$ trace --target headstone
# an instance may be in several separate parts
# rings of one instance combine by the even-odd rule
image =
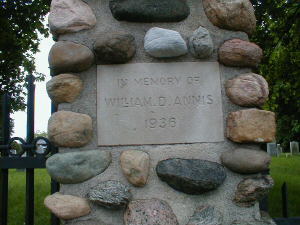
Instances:
[[[276,143],[267,143],[267,151],[270,156],[278,156],[278,151]]]
[[[293,154],[299,154],[299,142],[293,141],[294,142],[290,142],[290,152]]]
[[[283,151],[282,152],[282,148],[280,144],[277,144],[277,148],[278,156],[280,156],[281,155]]]
[[[237,4],[237,9],[227,10],[222,16],[225,21],[232,21],[230,29],[213,25],[205,13],[202,0],[82,0],[95,14],[97,21],[95,26],[66,34],[58,34],[58,43],[52,48],[50,56],[50,65],[55,75],[74,73],[82,81],[83,87],[72,101],[60,101],[57,112],[50,119],[48,133],[50,138],[59,148],[59,156],[52,156],[47,163],[49,172],[53,178],[72,178],[61,184],[61,193],[88,199],[92,210],[90,214],[67,222],[68,225],[82,224],[87,225],[101,224],[110,225],[136,224],[141,225],[183,225],[195,223],[228,225],[242,217],[244,222],[252,221],[259,213],[258,206],[245,208],[233,203],[233,197],[238,184],[248,176],[230,171],[220,164],[222,153],[236,148],[239,141],[239,148],[246,148],[251,142],[251,150],[259,150],[259,143],[272,142],[275,137],[275,116],[272,112],[244,107],[243,109],[228,98],[225,86],[227,81],[243,74],[251,72],[251,67],[258,64],[262,55],[259,47],[249,41],[246,28],[240,29],[242,23],[233,21],[239,13],[240,5],[233,1],[228,2],[232,9]],[[239,47],[234,57],[230,59],[230,52],[225,49],[226,63],[220,63],[219,50],[224,43],[231,40],[238,40],[227,48]],[[267,98],[267,89],[258,82],[253,82],[251,87],[255,88],[255,93],[263,92],[261,96]],[[265,168],[269,157],[259,154],[254,156],[259,162],[266,160],[260,166]],[[250,168],[252,173],[257,173],[263,169],[252,170],[256,164],[245,159],[245,168]],[[253,15],[242,13],[244,22],[252,20]],[[254,10],[248,0],[238,1],[247,3],[247,11]],[[243,99],[250,99],[252,92],[243,92]],[[64,98],[68,90],[55,89]],[[222,212],[222,219],[214,218],[215,212]],[[90,154],[91,151],[100,151],[108,154]],[[103,169],[99,168],[99,161],[104,161]],[[199,206],[210,207],[199,212]],[[203,32],[198,33],[200,25]],[[204,218],[207,213],[211,218]],[[240,97],[233,93],[234,98]],[[72,18],[75,22],[79,18]],[[226,119],[233,115],[231,120]]]

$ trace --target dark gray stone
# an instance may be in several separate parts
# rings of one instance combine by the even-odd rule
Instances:
[[[148,199],[146,200],[135,200],[130,202],[124,214],[124,219],[125,225],[179,225],[176,217],[168,203],[162,200],[156,199]]]
[[[211,56],[213,52],[213,42],[209,32],[206,28],[202,27],[199,27],[198,29],[194,31],[192,35],[189,39],[189,47],[190,51],[195,58],[207,58]]]
[[[130,34],[120,32],[117,32],[113,33],[109,33],[100,35],[97,39],[94,45],[94,50],[96,54],[98,60],[107,63],[123,63],[127,62],[131,59],[132,59],[136,51],[135,42],[135,38]]]
[[[52,178],[60,183],[65,184],[70,184],[79,183],[87,180],[105,171],[111,162],[111,155],[109,152],[96,150],[92,150],[90,151],[75,152],[65,153],[59,153],[52,156],[46,161],[46,167],[48,172]]]
[[[222,215],[219,211],[214,208],[216,207],[208,206],[203,206],[196,209],[193,215],[190,219],[187,225],[222,225],[223,220],[223,216]]]
[[[254,205],[258,201],[262,199],[269,191],[273,186],[274,182],[271,176],[267,175],[268,176],[262,175],[257,175],[259,176],[255,176],[248,178],[243,179],[243,180],[238,184],[236,192],[235,191],[234,201],[238,206],[245,207],[250,207]]]
[[[189,194],[201,194],[208,191],[215,189],[225,181],[226,177],[226,173],[224,167],[216,162],[212,162],[204,160],[196,159],[187,159],[174,158],[161,161],[157,164],[156,171],[159,178],[173,188],[179,191]]]
[[[116,209],[124,207],[128,204],[132,197],[132,194],[130,193],[130,189],[125,185],[118,181],[110,180],[111,181],[107,181],[103,182],[92,188],[90,190],[88,194],[88,199],[93,202],[104,207],[112,209]]]
[[[110,0],[109,6],[114,17],[118,20],[122,20],[134,22],[177,22],[182,20],[186,18],[190,14],[190,10],[188,4],[187,6],[186,0],[126,0]]]

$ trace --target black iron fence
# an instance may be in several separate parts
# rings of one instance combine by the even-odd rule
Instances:
[[[34,76],[30,75],[27,78],[27,88],[28,92],[27,101],[27,131],[26,140],[19,137],[10,138],[11,123],[10,114],[11,110],[10,97],[8,94],[2,96],[2,104],[1,108],[2,116],[2,137],[0,145],[0,202],[0,225],[7,225],[8,221],[8,191],[9,182],[8,184],[9,169],[26,169],[26,191],[25,216],[24,220],[26,225],[34,225],[34,170],[37,168],[45,168],[46,159],[51,155],[57,153],[57,148],[51,145],[50,141],[44,137],[34,137],[34,117],[35,93]],[[59,184],[53,180],[51,180],[51,193],[59,192]],[[51,225],[59,225],[59,219],[52,215],[51,216]],[[44,144],[44,147],[42,151],[38,151],[37,145],[41,140]],[[56,111],[56,107],[52,103],[52,113]],[[14,149],[18,141],[19,151]],[[20,220],[21,224],[23,224]]]

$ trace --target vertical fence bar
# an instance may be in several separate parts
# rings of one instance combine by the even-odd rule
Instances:
[[[288,188],[286,182],[284,182],[281,189],[282,195],[282,214],[284,218],[288,218]]]
[[[34,80],[34,76],[30,74],[27,78],[27,88],[28,92],[27,101],[27,143],[32,143],[32,142],[34,138],[34,101],[35,97],[34,96],[35,89]],[[28,225],[34,225],[34,169],[32,168],[27,168],[26,171],[26,205],[25,224]],[[26,152],[28,156],[32,156],[33,154],[30,150],[26,151]]]
[[[8,169],[1,169],[0,180],[0,225],[7,225],[8,217]],[[3,115],[2,120],[3,118],[3,145],[4,145],[8,144],[10,137],[10,111],[11,113],[10,96],[7,94],[5,94],[3,100]],[[8,153],[4,151],[2,151],[0,156],[4,156],[4,157],[8,155]]]
[[[52,179],[51,180],[51,194],[52,194],[59,191],[59,183]],[[59,217],[58,219],[54,214],[51,214],[51,225],[59,225],[60,223]],[[56,111],[57,113],[57,106],[52,100],[51,105],[51,114],[55,113]],[[54,154],[58,152],[58,148],[52,145],[52,154]],[[51,70],[50,72],[52,77],[54,76],[53,72]]]

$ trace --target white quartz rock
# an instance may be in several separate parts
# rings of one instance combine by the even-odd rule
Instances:
[[[80,0],[52,0],[49,18],[49,23],[51,32],[56,35],[60,34],[78,32],[78,31],[92,28],[96,23],[96,18],[91,8],[87,4]]]
[[[144,40],[144,47],[146,52],[150,55],[157,58],[166,58],[177,57],[183,55],[187,53],[187,47],[186,43],[178,32],[176,31],[154,27],[149,30],[146,34]]]

